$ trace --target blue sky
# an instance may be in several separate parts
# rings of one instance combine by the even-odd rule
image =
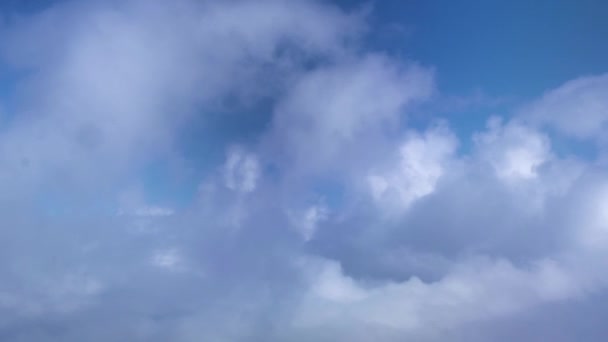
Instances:
[[[433,66],[437,69],[439,86],[447,92],[465,94],[479,88],[493,96],[510,96],[522,99],[528,99],[577,76],[600,73],[605,70],[608,50],[602,43],[608,31],[608,25],[605,18],[608,13],[608,6],[602,1],[519,1],[497,2],[467,0],[458,2],[448,1],[379,1],[373,4],[374,22],[382,28],[375,43],[402,55]],[[339,1],[347,6],[357,6],[359,2]],[[535,75],[530,78],[523,75]]]
[[[57,1],[2,1],[0,18],[0,341],[404,341],[604,341],[608,335],[604,322],[608,277],[604,275],[608,256],[608,38],[608,5],[601,1],[355,1],[295,0]]]

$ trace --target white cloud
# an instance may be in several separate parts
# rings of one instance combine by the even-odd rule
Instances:
[[[178,270],[182,268],[182,258],[178,250],[174,248],[159,250],[154,253],[151,261],[154,266],[170,271],[174,271]]]
[[[605,75],[581,78],[549,92],[504,121],[493,119],[473,137],[456,135],[461,129],[442,123],[421,131],[407,121],[420,102],[434,100],[434,70],[366,46],[364,14],[348,14],[322,1],[131,1],[119,2],[61,3],[42,13],[3,23],[1,48],[4,63],[24,76],[18,87],[21,106],[10,106],[10,118],[0,129],[0,335],[2,341],[105,341],[109,340],[190,341],[356,341],[449,340],[455,332],[491,330],[496,322],[508,324],[526,313],[584,301],[608,292],[608,278],[604,274],[608,252],[608,178],[602,165],[582,155],[564,155],[556,150],[562,135],[602,141],[606,128]],[[184,160],[190,176],[203,184],[190,205],[161,205],[147,197],[162,187],[148,174],[150,163]],[[236,141],[215,138],[209,118],[235,121]],[[249,130],[258,112],[269,115]],[[575,308],[575,320],[586,319],[588,313]],[[65,215],[49,215],[49,208],[61,207]]]
[[[1,137],[0,162],[11,167],[2,169],[0,177],[21,181],[26,184],[49,175],[56,170],[72,180],[82,178],[84,183],[120,176],[152,159],[170,154],[178,137],[177,130],[202,109],[212,108],[216,111],[228,96],[232,102],[243,102],[248,97],[265,95],[292,72],[291,63],[297,63],[299,59],[280,55],[283,50],[316,58],[339,53],[359,25],[357,16],[348,16],[315,2],[295,1],[288,5],[282,1],[265,1],[254,4],[248,1],[236,1],[221,5],[213,3],[183,0],[170,3],[129,1],[109,6],[98,4],[62,4],[20,22],[6,30],[2,51],[7,60],[16,67],[34,71],[23,83],[27,105],[23,113],[15,113],[17,118]],[[278,72],[273,82],[264,82],[272,71]],[[28,168],[20,167],[22,160],[27,160]],[[267,21],[268,14],[280,20]]]
[[[224,179],[226,187],[232,190],[244,193],[251,192],[255,190],[258,179],[260,176],[260,168],[258,160],[254,154],[244,152],[238,149],[232,149],[228,154],[224,167]]]
[[[344,276],[339,263],[328,261],[320,261],[318,265],[313,265],[319,269],[312,280],[311,290],[313,295],[332,302],[343,303],[348,303],[362,300],[366,297],[365,290],[359,287],[353,279]],[[310,263],[315,263],[315,260]]]
[[[574,242],[581,244],[584,248],[594,250],[606,250],[608,247],[608,187],[607,179],[594,179],[594,183],[581,186],[587,188],[577,199],[577,203],[573,204],[574,212],[574,217],[569,224],[578,226],[573,231],[572,238]]]
[[[383,55],[370,55],[327,66],[303,75],[279,105],[273,121],[274,136],[273,147],[287,154],[286,161],[300,170],[311,169],[328,168],[355,158],[367,159],[372,152],[367,149],[376,144],[376,140],[399,125],[403,111],[406,107],[429,97],[433,89],[433,79],[430,71],[415,65],[404,65]]]
[[[538,175],[538,169],[551,158],[551,150],[549,140],[547,136],[533,129],[516,122],[510,122],[504,126],[499,118],[491,118],[488,123],[488,131],[477,134],[474,139],[482,158],[489,162],[498,177],[507,181],[526,180],[536,179]]]
[[[583,77],[567,82],[556,89],[549,91],[541,98],[523,109],[524,116],[532,121],[547,125],[566,135],[584,139],[593,138],[602,138],[608,126],[608,101],[605,95],[608,91],[608,75],[602,75]]]
[[[311,240],[314,236],[321,223],[329,218],[329,209],[322,202],[317,204],[309,206],[309,207],[302,211],[296,211],[290,210],[289,213],[290,220],[295,229],[302,237],[306,241]]]
[[[395,198],[399,209],[406,209],[416,200],[433,192],[438,181],[444,173],[455,152],[457,144],[455,137],[444,127],[439,126],[430,129],[423,134],[411,133],[399,147],[398,159],[392,169],[384,173],[370,175],[368,179],[371,190],[372,196],[381,206],[389,207],[394,206],[386,199]]]
[[[520,269],[505,260],[472,259],[461,264],[437,282],[426,283],[414,277],[401,283],[388,283],[363,287],[350,277],[344,275],[339,265],[330,260],[321,260],[314,264],[306,264],[305,272],[313,272],[308,295],[303,302],[293,323],[299,328],[315,330],[330,325],[338,327],[337,336],[349,336],[351,327],[364,326],[371,330],[381,327],[398,332],[407,338],[439,336],[445,338],[446,329],[470,322],[513,314],[544,302],[575,298],[583,294],[585,289],[579,285],[573,273],[551,260],[542,260],[527,269]]]

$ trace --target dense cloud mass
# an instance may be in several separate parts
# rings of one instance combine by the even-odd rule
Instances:
[[[10,101],[0,107],[0,341],[305,341],[603,341],[608,334],[599,317],[606,317],[608,238],[608,172],[606,168],[608,120],[608,75],[587,76],[572,80],[509,113],[488,116],[471,135],[458,134],[449,118],[428,116],[422,125],[409,123],[418,106],[440,99],[433,67],[366,46],[368,7],[348,12],[325,2],[297,0],[229,1],[130,1],[60,2],[38,12],[9,16],[0,21],[1,60],[17,75]],[[187,204],[166,205],[154,200],[142,179],[155,164],[170,165],[170,177],[199,177],[184,194]],[[560,148],[565,140],[587,145],[589,154]],[[192,130],[195,124],[224,131]]]

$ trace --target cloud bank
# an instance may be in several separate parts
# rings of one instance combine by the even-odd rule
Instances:
[[[33,14],[11,16],[1,24],[0,45],[3,61],[17,76],[10,106],[0,105],[0,339],[4,341],[404,341],[441,341],[580,340],[580,334],[563,332],[587,330],[586,340],[603,340],[608,332],[592,317],[606,314],[600,300],[607,295],[608,276],[604,275],[608,253],[608,176],[605,165],[608,106],[607,75],[587,76],[568,82],[501,116],[488,116],[471,136],[458,135],[450,118],[428,117],[423,126],[411,124],[410,117],[420,105],[440,98],[433,67],[369,48],[364,40],[370,29],[364,9],[350,13],[322,1],[142,1],[62,2]],[[164,206],[155,202],[141,181],[154,163],[174,166],[179,174],[198,175],[186,205]],[[216,120],[238,127],[234,139],[218,139],[225,131],[184,139],[189,128]],[[572,139],[593,145],[597,153],[589,155],[554,148]],[[253,121],[260,121],[247,130],[237,123]],[[199,151],[217,151],[218,159]]]

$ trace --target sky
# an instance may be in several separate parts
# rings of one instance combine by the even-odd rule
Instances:
[[[0,341],[243,341],[605,341],[608,288],[608,153],[608,4],[600,0],[500,1],[209,0],[7,1],[0,3]]]

